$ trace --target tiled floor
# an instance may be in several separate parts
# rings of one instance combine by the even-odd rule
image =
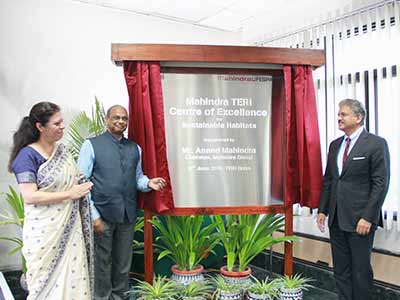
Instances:
[[[336,294],[335,293],[324,290],[314,287],[304,293],[304,300],[337,300],[338,298]]]
[[[295,259],[294,261],[293,270],[294,274],[299,273],[306,277],[313,279],[313,285],[322,289],[323,294],[318,298],[319,292],[317,291],[310,291],[309,297],[314,297],[309,299],[319,299],[323,300],[332,299],[337,299],[337,295],[335,298],[336,289],[335,282],[332,270],[328,268],[319,266],[315,264],[311,264]],[[273,274],[282,274],[284,267],[284,263],[282,255],[274,253],[271,257],[270,252],[264,252],[257,256],[253,262],[256,267],[252,270],[260,273],[260,275],[265,277],[266,270],[272,270]],[[400,291],[399,287],[390,286],[386,284],[375,282],[374,284],[374,288],[371,295],[371,299],[376,300],[400,300]],[[327,291],[326,298],[324,291]],[[332,298],[327,298],[331,296]]]

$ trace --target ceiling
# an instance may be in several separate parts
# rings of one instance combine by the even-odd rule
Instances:
[[[327,21],[338,17],[383,1],[373,0],[338,0],[332,1],[310,0],[188,0],[72,0],[93,5],[122,10],[137,14],[160,18],[171,21],[209,28],[222,31],[239,33],[243,35],[245,40],[256,43],[263,39],[292,31],[296,29]]]

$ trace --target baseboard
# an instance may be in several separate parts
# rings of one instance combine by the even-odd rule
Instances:
[[[6,280],[2,272],[0,272],[0,300],[15,300],[14,296],[13,296]]]

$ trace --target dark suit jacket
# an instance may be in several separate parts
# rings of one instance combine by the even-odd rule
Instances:
[[[339,225],[342,230],[350,232],[355,232],[358,221],[362,218],[379,226],[383,226],[381,208],[388,190],[390,175],[390,157],[388,147],[385,140],[364,130],[359,137],[349,154],[341,175],[339,175],[337,165],[337,156],[344,137],[341,137],[335,140],[330,144],[325,174],[323,180],[323,185],[318,212],[326,215],[330,215],[329,222],[329,226],[331,226],[336,212]]]

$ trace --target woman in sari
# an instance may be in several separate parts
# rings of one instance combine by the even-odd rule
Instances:
[[[92,299],[92,252],[93,248],[89,201],[87,196],[93,183],[87,182],[79,183],[79,171],[72,157],[63,144],[56,144],[63,136],[64,125],[59,106],[53,103],[47,102],[40,102],[33,106],[29,115],[23,119],[18,130],[13,137],[13,146],[8,169],[14,173],[25,201],[25,215],[23,231],[23,247],[22,251],[26,261],[27,269],[26,278],[29,292],[28,300],[48,299],[61,300],[77,300]]]

